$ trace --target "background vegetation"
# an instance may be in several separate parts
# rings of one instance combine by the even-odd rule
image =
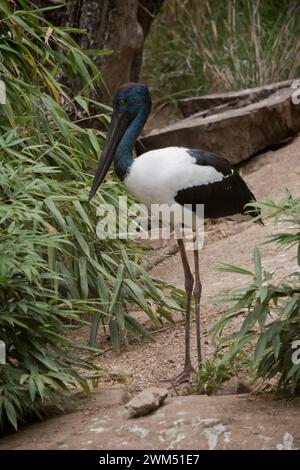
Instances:
[[[168,0],[164,5],[147,40],[144,55],[144,80],[152,85],[156,100],[163,102],[194,95],[235,90],[292,78],[299,76],[300,66],[300,44],[299,40],[300,28],[300,6],[298,0],[230,0],[223,2],[216,0],[199,1],[195,0]]]

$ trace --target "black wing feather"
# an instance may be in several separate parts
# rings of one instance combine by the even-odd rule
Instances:
[[[227,160],[205,151],[197,150],[188,150],[189,154],[196,159],[195,164],[202,166],[212,166],[225,177],[220,181],[212,183],[189,187],[178,191],[175,197],[175,201],[182,205],[188,204],[192,205],[193,211],[196,211],[196,204],[204,204],[204,216],[207,218],[214,218],[223,217],[245,212],[248,210],[244,206],[252,201],[255,201],[255,197],[239,174],[235,171]],[[257,216],[260,214],[256,209],[250,212],[252,216]]]
[[[195,164],[202,166],[210,166],[214,167],[217,171],[222,173],[225,176],[231,174],[233,169],[231,165],[228,160],[224,158],[211,153],[204,150],[194,149],[187,149],[187,151],[191,157],[195,158]]]

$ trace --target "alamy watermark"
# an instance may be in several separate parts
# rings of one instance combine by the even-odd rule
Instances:
[[[0,340],[0,364],[6,364],[6,346],[4,341]]]
[[[120,196],[118,199],[118,205],[102,204],[97,208],[97,214],[99,221],[96,228],[96,232],[99,239],[133,239],[156,240],[161,239],[165,240],[169,239],[173,236],[175,239],[184,238],[186,241],[186,250],[202,249],[204,241],[204,204],[198,204],[193,206],[189,204],[182,206],[176,203],[172,204],[152,204],[148,206],[139,203],[129,204],[127,196]]]
[[[0,104],[5,104],[6,102],[6,89],[5,82],[2,80],[0,80]]]
[[[300,340],[296,340],[292,342],[292,349],[296,349],[295,350],[292,354],[292,362],[295,366],[296,365],[300,364]]]
[[[298,105],[300,102],[300,81],[299,79],[292,81],[291,87],[296,90],[292,93],[291,99],[294,105]]]

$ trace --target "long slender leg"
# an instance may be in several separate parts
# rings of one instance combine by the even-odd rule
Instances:
[[[191,303],[194,281],[193,277],[188,261],[185,249],[183,239],[179,239],[177,240],[181,256],[182,263],[184,272],[185,281],[186,299],[185,322],[185,354],[184,371],[174,380],[178,384],[190,380],[193,369],[191,361],[190,348],[190,313]]]
[[[196,326],[197,348],[198,362],[198,366],[200,366],[202,361],[201,346],[201,330],[200,307],[200,303],[202,288],[200,277],[199,260],[199,251],[194,249],[195,278],[195,284],[193,294],[195,301],[195,314]]]

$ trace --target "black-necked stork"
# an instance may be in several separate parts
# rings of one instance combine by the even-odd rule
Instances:
[[[206,151],[181,147],[170,147],[149,151],[134,159],[133,152],[136,141],[146,121],[151,109],[151,95],[146,85],[138,83],[129,83],[124,85],[117,91],[113,104],[113,114],[100,161],[90,192],[90,199],[94,196],[110,167],[113,160],[116,173],[133,195],[142,203],[148,206],[152,204],[184,205],[189,204],[194,208],[196,204],[204,204],[204,215],[208,218],[217,218],[244,212],[246,204],[256,199],[242,178],[226,159],[217,156]],[[184,271],[186,296],[185,329],[185,357],[184,370],[176,379],[177,383],[189,380],[193,371],[190,353],[190,311],[192,294],[195,300],[198,363],[201,364],[200,310],[201,287],[199,267],[199,256],[198,249],[194,250],[195,282],[190,268],[183,240],[179,237],[178,244]],[[259,213],[254,211],[253,216]]]

